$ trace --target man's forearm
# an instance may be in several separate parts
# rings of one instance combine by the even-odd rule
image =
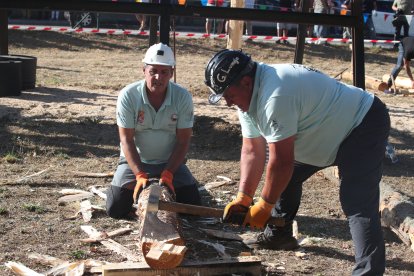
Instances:
[[[241,170],[240,176],[239,191],[244,193],[253,197],[263,174],[264,167],[265,163],[265,152],[253,152],[249,150],[242,150],[240,165],[240,172]]]
[[[187,143],[182,143],[184,144],[177,143],[175,146],[166,166],[165,169],[173,173],[183,164],[189,148],[189,144]]]
[[[293,171],[293,167],[289,164],[284,165],[280,162],[269,160],[266,171],[265,185],[263,186],[261,197],[266,201],[273,204],[277,202],[280,197],[282,193],[286,188],[291,178]]]

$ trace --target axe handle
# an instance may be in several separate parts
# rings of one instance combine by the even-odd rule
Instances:
[[[218,217],[222,218],[224,210],[223,209],[193,205],[180,203],[176,202],[172,202],[164,201],[160,200],[158,204],[159,210],[163,210],[168,211],[185,214],[196,215],[204,217]],[[285,226],[285,219],[281,217],[272,217],[268,220],[267,224],[275,225],[276,226],[281,227]]]
[[[176,202],[172,202],[164,201],[160,200],[158,206],[159,210],[163,210],[168,211],[185,214],[196,215],[206,217],[222,217],[223,215],[223,209],[214,208],[195,205],[185,204]]]

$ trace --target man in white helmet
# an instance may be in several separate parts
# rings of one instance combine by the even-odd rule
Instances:
[[[176,202],[200,205],[200,197],[195,180],[185,163],[185,158],[189,148],[194,118],[193,113],[193,104],[191,94],[184,88],[170,81],[174,73],[175,59],[171,48],[164,44],[160,43],[152,46],[148,49],[143,60],[144,65],[143,70],[145,79],[130,84],[121,90],[117,103],[117,122],[119,133],[121,150],[119,163],[112,182],[107,192],[107,200],[106,205],[108,215],[114,218],[123,218],[128,216],[131,211],[133,202],[137,199],[139,194],[148,184],[148,178],[160,178],[160,185],[166,185],[172,193],[176,195]]]

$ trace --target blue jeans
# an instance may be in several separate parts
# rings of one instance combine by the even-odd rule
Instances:
[[[337,165],[339,170],[340,186],[340,202],[348,221],[355,249],[355,257],[356,265],[353,271],[353,275],[382,275],[385,270],[385,249],[381,226],[379,210],[379,185],[382,175],[382,168],[384,156],[384,148],[388,138],[390,127],[390,121],[388,111],[383,103],[376,96],[375,101],[359,126],[354,129],[346,139],[342,142],[333,165]],[[283,193],[273,212],[289,221],[294,219],[298,211],[301,199],[303,182],[315,173],[323,168],[296,162],[292,177],[286,189]],[[266,232],[278,230],[273,226],[267,226]]]
[[[403,61],[404,55],[404,49],[402,43],[400,42],[398,47],[398,51],[397,62],[391,72],[391,76],[392,76],[394,80],[394,82],[404,65],[404,59]],[[387,84],[388,84],[388,88],[392,86],[392,81],[391,77],[390,77]]]
[[[320,38],[326,38],[328,33],[328,26],[324,25],[314,25],[314,31],[315,37]],[[316,13],[318,13],[327,14],[327,10],[323,9],[317,9],[313,12]]]
[[[115,218],[120,218],[127,217],[132,208],[133,200],[133,191],[136,183],[136,179],[125,158],[121,157],[116,171],[111,184],[107,191],[106,209],[109,216]],[[197,205],[201,205],[201,198],[194,178],[187,166],[183,163],[174,174],[173,183],[176,194],[176,201],[182,203]],[[143,170],[147,173],[149,178],[158,178],[167,164],[157,164],[155,165],[142,163]]]

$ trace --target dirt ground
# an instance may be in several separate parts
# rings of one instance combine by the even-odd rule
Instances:
[[[94,226],[99,231],[109,231],[128,226],[136,230],[136,222],[124,220],[118,221],[110,218],[102,211],[96,211],[88,224],[79,216],[73,217],[79,209],[79,201],[65,205],[57,204],[63,188],[89,190],[92,185],[104,191],[111,181],[110,177],[95,178],[79,176],[81,172],[106,173],[115,171],[119,153],[119,144],[115,116],[117,94],[122,87],[142,77],[141,62],[148,44],[146,38],[117,36],[10,31],[10,53],[37,56],[37,88],[23,92],[20,97],[0,98],[0,275],[15,275],[3,265],[9,261],[19,262],[39,272],[45,271],[49,268],[27,257],[32,253],[45,254],[66,260],[91,259],[109,262],[122,262],[127,260],[99,244],[83,244],[78,239],[88,237],[79,227],[86,224]],[[353,248],[346,220],[338,201],[338,187],[318,173],[305,183],[302,203],[297,220],[300,239],[308,238],[298,252],[271,251],[267,250],[250,251],[238,241],[227,241],[207,236],[200,228],[223,230],[246,234],[248,230],[224,225],[213,219],[183,218],[184,235],[188,249],[186,260],[220,259],[246,252],[261,257],[263,275],[349,275],[353,265]],[[196,119],[191,147],[188,157],[188,164],[200,186],[219,180],[216,176],[225,176],[237,183],[239,176],[239,163],[241,136],[235,108],[228,108],[222,104],[215,106],[208,105],[206,98],[208,91],[203,83],[204,65],[216,51],[225,47],[225,40],[199,39],[178,39],[176,43],[177,67],[176,81],[188,89],[194,97]],[[414,97],[393,96],[377,94],[388,105],[392,119],[391,141],[400,160],[396,165],[385,159],[383,182],[410,197],[414,197],[413,179],[414,151]],[[333,76],[350,66],[351,52],[347,46],[306,45],[304,63]],[[386,235],[387,275],[414,275],[414,252],[384,228]],[[289,63],[293,61],[295,45],[246,42],[243,49],[256,60],[271,63]],[[379,48],[366,48],[366,74],[378,78],[390,72],[396,60],[396,51]],[[223,207],[237,191],[237,185],[232,184],[202,192],[204,205]],[[137,231],[113,239],[137,253]],[[90,199],[92,204],[104,207],[104,200],[96,196]],[[225,252],[218,253],[210,244],[224,244]],[[407,76],[403,70],[400,76]]]

